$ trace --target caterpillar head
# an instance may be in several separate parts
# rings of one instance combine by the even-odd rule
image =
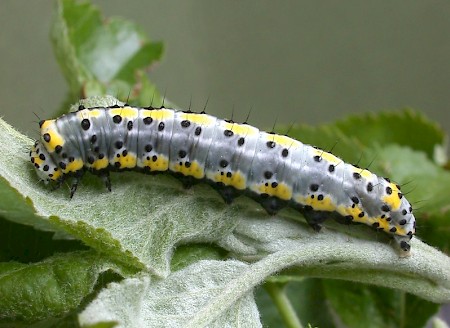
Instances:
[[[48,151],[46,149],[41,143],[40,141],[36,141],[31,150],[29,154],[30,156],[30,160],[33,164],[36,170],[38,176],[46,185],[51,181],[56,181],[61,175],[61,171],[54,162]]]

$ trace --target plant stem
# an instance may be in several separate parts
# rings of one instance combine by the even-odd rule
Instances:
[[[284,290],[284,287],[277,283],[270,282],[266,282],[264,285],[265,290],[266,290],[272,299],[276,306],[285,324],[289,328],[303,328],[303,327],[291,303]]]
[[[406,296],[404,291],[398,291],[400,294],[401,299],[400,300],[400,318],[401,322],[400,323],[400,327],[403,328],[405,327],[405,314],[406,308],[405,310],[406,302]]]

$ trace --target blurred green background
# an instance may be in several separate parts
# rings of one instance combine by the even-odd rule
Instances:
[[[106,16],[122,16],[139,24],[152,40],[163,40],[166,46],[165,59],[150,71],[150,76],[169,99],[183,108],[188,107],[191,96],[194,109],[201,109],[209,96],[208,112],[220,117],[230,117],[234,105],[234,120],[243,120],[252,107],[250,122],[259,127],[270,129],[276,119],[278,123],[303,122],[312,124],[331,121],[350,113],[407,107],[420,109],[450,132],[449,110],[450,96],[450,2],[442,1],[308,1],[236,1],[186,0],[166,1],[162,0],[140,1],[98,0],[94,2]],[[52,52],[49,32],[54,1],[1,0],[0,5],[0,52],[1,64],[0,85],[0,115],[27,134],[36,138],[38,128],[33,111],[41,118],[49,118],[65,98],[67,89]]]

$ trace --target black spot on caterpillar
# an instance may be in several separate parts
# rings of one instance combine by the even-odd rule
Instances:
[[[39,177],[47,183],[53,181],[58,188],[67,177],[72,177],[71,198],[75,192],[79,181],[86,170],[92,172],[103,178],[110,191],[109,171],[138,170],[149,172],[170,172],[178,176],[185,186],[190,186],[196,181],[206,181],[219,191],[226,203],[231,203],[234,198],[244,193],[259,202],[269,214],[274,214],[287,205],[298,209],[305,217],[310,226],[318,231],[325,219],[332,217],[343,223],[363,223],[392,235],[405,256],[409,253],[410,247],[409,241],[415,233],[415,221],[410,204],[402,194],[398,185],[369,171],[346,163],[332,154],[285,136],[261,131],[251,125],[234,123],[202,113],[187,112],[164,108],[141,108],[115,105],[108,107],[80,108],[75,112],[69,113],[56,119],[40,121],[41,137],[34,145],[30,153],[31,160]]]

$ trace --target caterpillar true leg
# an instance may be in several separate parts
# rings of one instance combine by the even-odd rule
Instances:
[[[72,179],[72,181],[70,191],[70,198],[74,198],[73,197],[77,189],[78,185],[82,178],[84,174],[84,170],[80,170],[75,173]]]

